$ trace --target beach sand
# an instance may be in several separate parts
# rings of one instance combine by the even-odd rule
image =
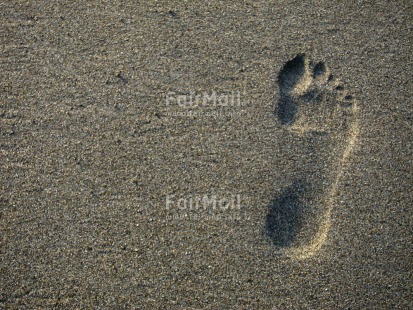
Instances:
[[[364,1],[348,4],[319,1],[303,4],[294,1],[250,2],[118,1],[99,4],[65,1],[52,5],[9,0],[2,3],[0,140],[1,152],[1,261],[0,306],[6,308],[130,308],[217,309],[364,308],[405,309],[412,307],[412,137],[413,126],[411,34],[412,7],[407,0],[395,3]]]

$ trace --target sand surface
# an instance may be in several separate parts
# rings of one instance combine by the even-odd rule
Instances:
[[[38,1],[1,1],[0,159],[1,255],[0,308],[65,308],[220,309],[363,308],[406,309],[412,306],[412,159],[413,106],[412,97],[412,5],[407,1],[388,2],[364,1],[349,3],[282,1],[205,1],[119,1],[105,2],[61,1],[52,5]]]

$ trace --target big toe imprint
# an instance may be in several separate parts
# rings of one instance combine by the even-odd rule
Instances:
[[[315,63],[309,60],[305,54],[300,54],[285,63],[278,76],[280,98],[277,105],[276,116],[283,126],[287,135],[291,135],[293,139],[285,139],[294,143],[300,143],[298,160],[294,164],[294,183],[282,193],[276,196],[268,208],[268,213],[266,221],[266,231],[273,244],[280,250],[299,258],[305,258],[315,253],[322,245],[326,239],[330,226],[330,216],[341,174],[347,163],[349,155],[355,144],[358,131],[358,123],[357,119],[358,103],[333,76],[326,65],[322,62]]]

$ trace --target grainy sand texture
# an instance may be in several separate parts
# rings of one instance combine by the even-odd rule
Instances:
[[[206,1],[0,1],[1,38],[0,137],[0,268],[0,309],[87,309],[91,308],[164,309],[412,309],[412,207],[413,199],[412,4],[408,1]]]

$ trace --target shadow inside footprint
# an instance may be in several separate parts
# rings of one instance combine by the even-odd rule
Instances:
[[[297,56],[290,60],[285,63],[278,76],[278,82],[281,96],[285,96],[289,94],[296,86],[302,79],[306,72],[306,58],[304,54],[298,54]]]
[[[281,97],[279,102],[278,104],[277,115],[279,119],[283,125],[289,125],[293,123],[293,119],[296,114],[298,110],[298,108],[296,102],[291,97],[286,95]]]
[[[302,79],[306,72],[305,58],[305,54],[299,54],[294,58],[286,63],[283,67],[278,76],[278,81],[280,92],[280,97],[279,101],[277,105],[277,115],[282,124],[288,125],[293,123],[293,119],[298,110],[297,103],[293,99],[290,94],[299,83]]]
[[[300,198],[304,191],[302,184],[300,182],[296,182],[284,191],[280,196],[270,203],[268,207],[268,213],[266,221],[266,232],[272,241],[274,245],[282,248],[290,246],[293,243],[302,223],[303,207],[300,202]]]

